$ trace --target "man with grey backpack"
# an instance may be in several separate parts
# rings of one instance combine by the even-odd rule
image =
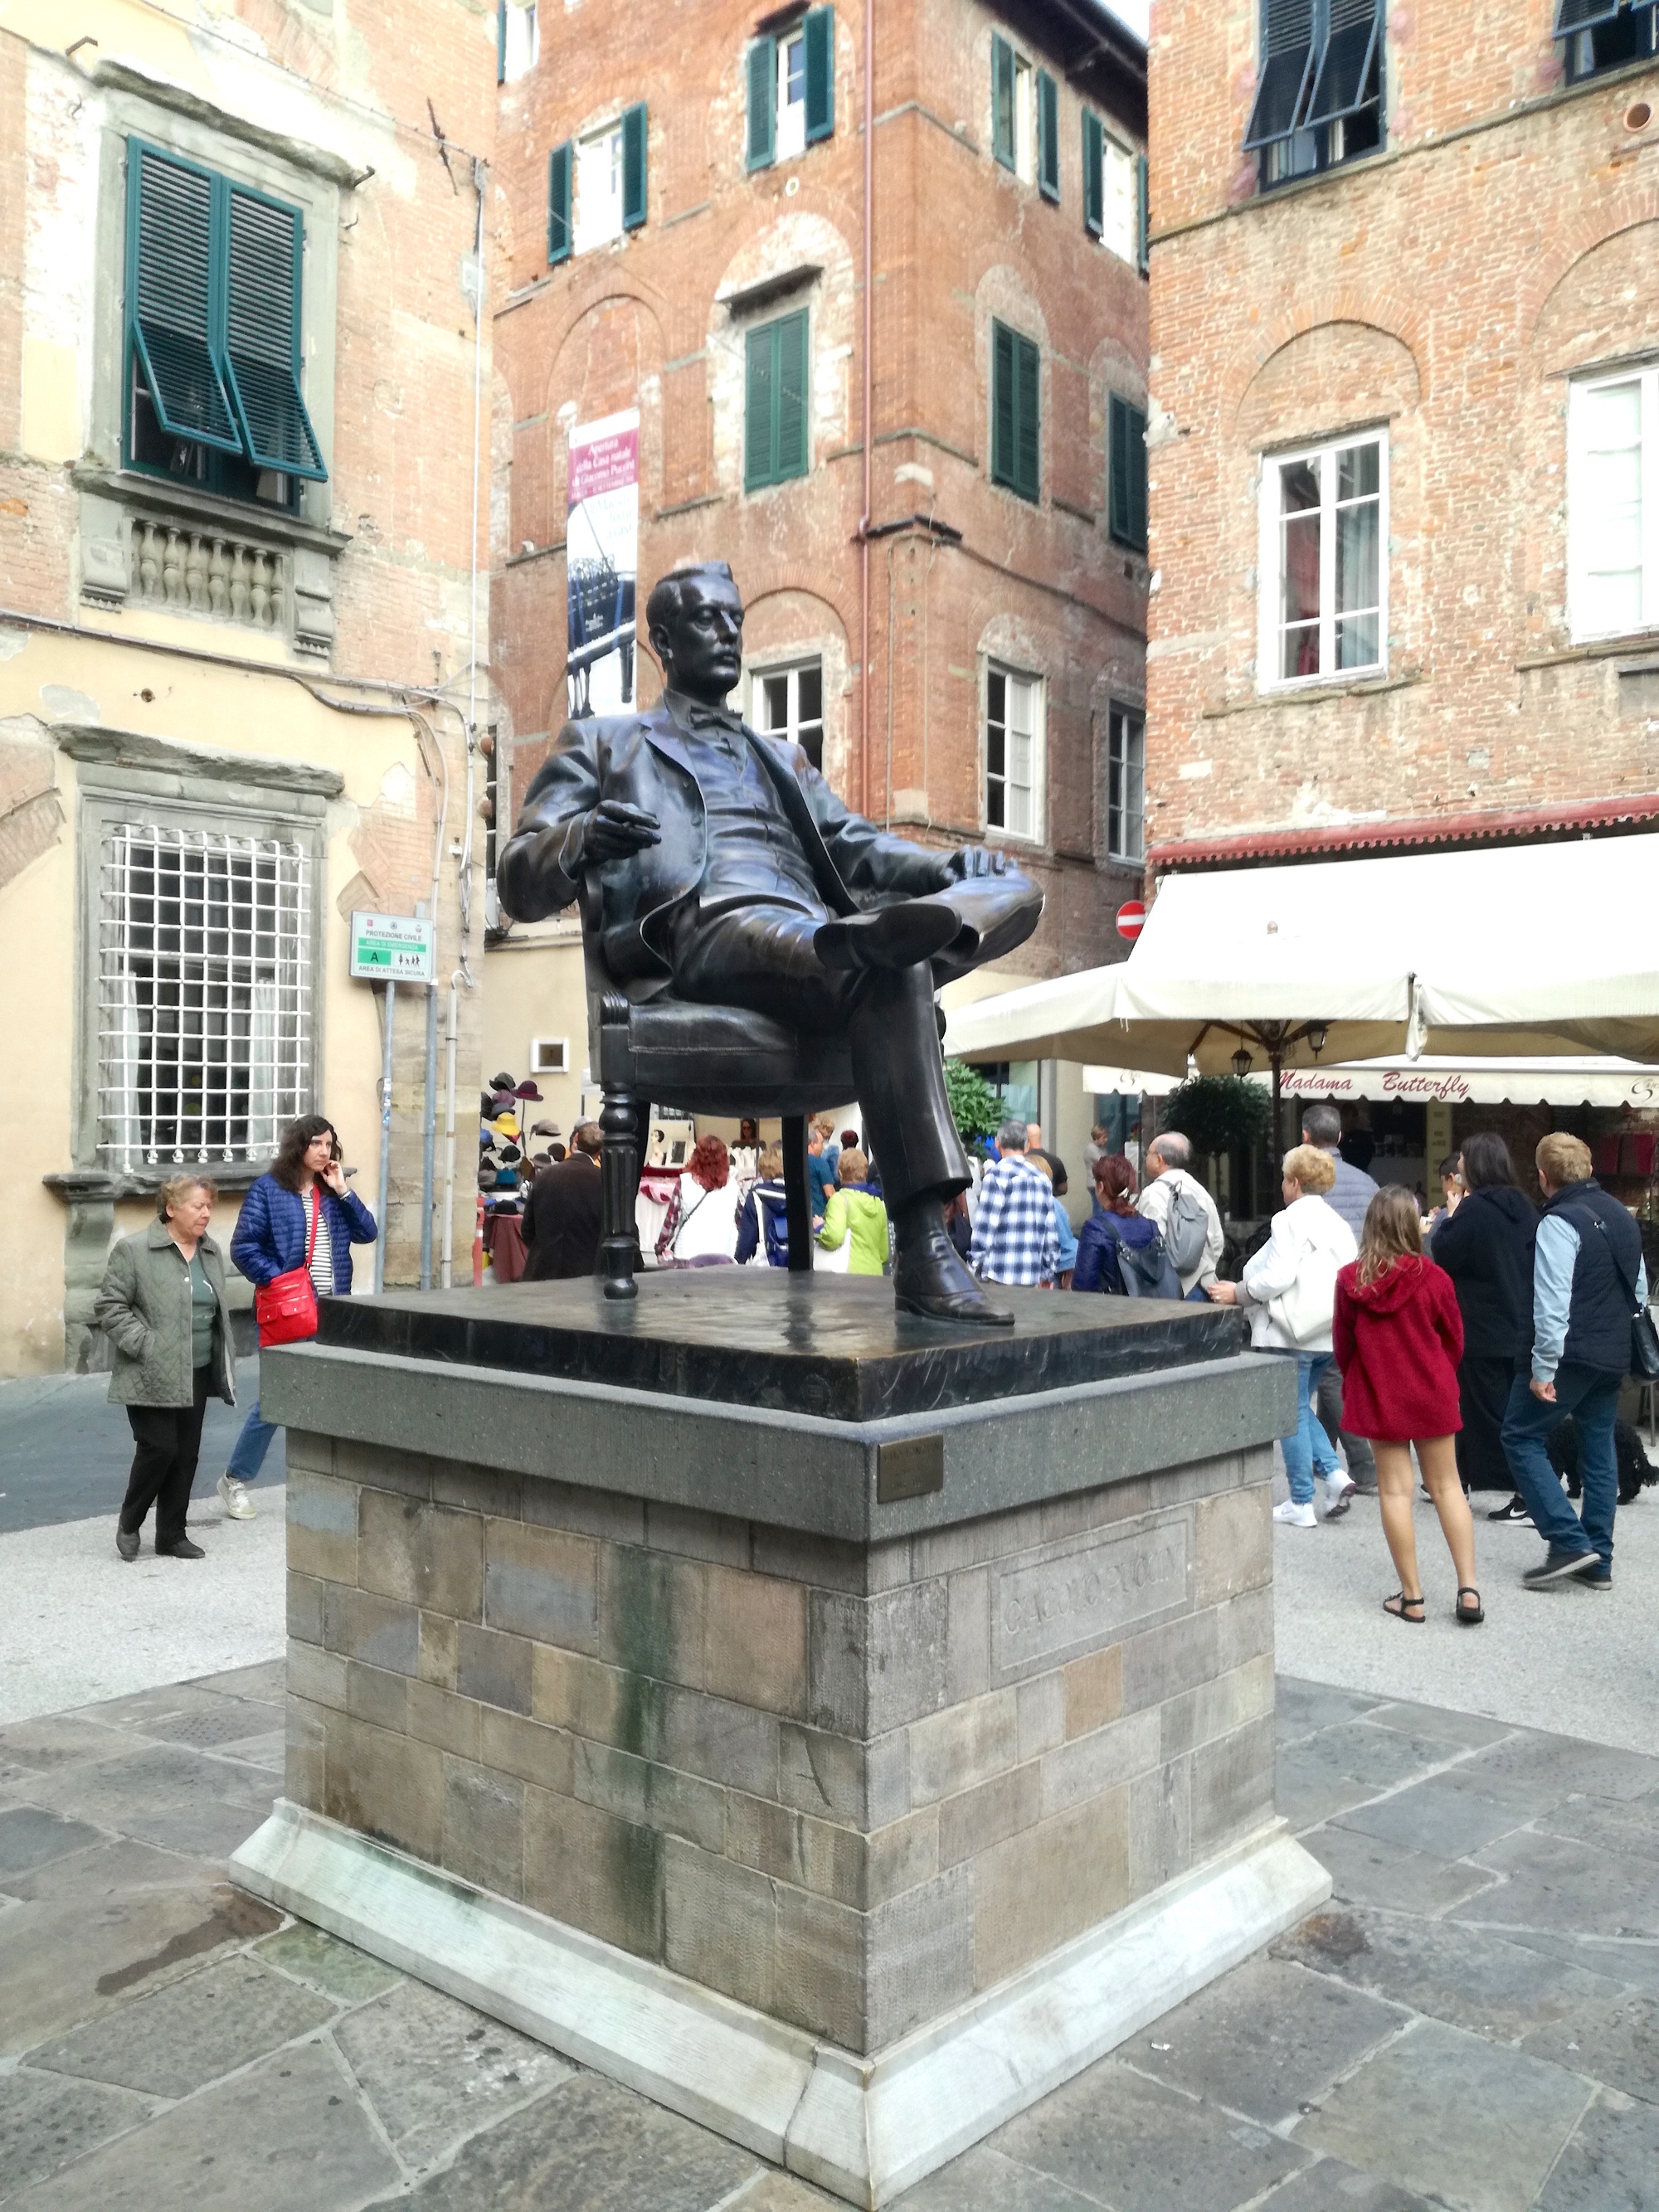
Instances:
[[[1165,1251],[1179,1279],[1183,1299],[1201,1303],[1206,1297],[1206,1285],[1216,1279],[1224,1240],[1218,1212],[1209,1190],[1189,1171],[1193,1149],[1188,1138],[1173,1131],[1154,1138],[1145,1156],[1148,1180],[1137,1202],[1137,1211],[1158,1228]]]

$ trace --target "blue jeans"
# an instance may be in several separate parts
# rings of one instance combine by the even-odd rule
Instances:
[[[1308,1504],[1313,1499],[1315,1472],[1326,1476],[1340,1471],[1340,1462],[1318,1420],[1315,1406],[1319,1382],[1333,1355],[1297,1353],[1298,1419],[1296,1431],[1281,1440],[1292,1503]]]
[[[1517,1375],[1512,1384],[1501,1429],[1501,1443],[1517,1486],[1539,1531],[1553,1550],[1598,1553],[1604,1562],[1611,1563],[1618,1487],[1613,1428],[1622,1377],[1571,1362],[1561,1366],[1555,1376],[1556,1401],[1550,1404],[1532,1395],[1528,1374]],[[1575,1513],[1549,1461],[1543,1440],[1569,1413],[1574,1418],[1577,1432],[1583,1497],[1583,1520]]]
[[[257,1397],[251,1407],[224,1470],[233,1479],[249,1483],[257,1479],[274,1437],[277,1434],[277,1425],[265,1421],[261,1416]]]

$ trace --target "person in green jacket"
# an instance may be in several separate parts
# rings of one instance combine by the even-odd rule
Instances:
[[[830,1194],[817,1241],[825,1249],[836,1249],[850,1238],[851,1248],[848,1272],[852,1274],[882,1275],[889,1262],[890,1248],[887,1211],[882,1200],[859,1186],[867,1173],[867,1162],[861,1150],[843,1148],[837,1162],[838,1188]]]
[[[117,1549],[123,1560],[137,1557],[143,1520],[155,1504],[156,1553],[190,1560],[205,1556],[185,1534],[186,1513],[195,1474],[206,1401],[210,1395],[234,1403],[234,1354],[222,1251],[207,1228],[216,1192],[211,1182],[188,1174],[168,1180],[157,1193],[157,1220],[113,1246],[94,1308],[94,1320],[111,1339],[115,1351],[109,1401],[126,1407],[136,1448],[129,1486],[118,1519]]]

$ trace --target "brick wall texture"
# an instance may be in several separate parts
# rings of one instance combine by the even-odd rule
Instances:
[[[1255,84],[1256,0],[1158,0],[1152,57],[1152,213],[1151,555],[1160,584],[1152,602],[1147,760],[1150,846],[1176,860],[1182,844],[1275,830],[1339,842],[1360,818],[1525,817],[1601,801],[1642,801],[1659,813],[1658,717],[1618,665],[1650,637],[1573,651],[1566,611],[1566,381],[1578,371],[1650,356],[1659,346],[1659,69],[1650,64],[1570,88],[1551,31],[1555,0],[1499,0],[1474,22],[1462,9],[1389,7],[1387,34],[1388,146],[1382,154],[1263,196],[1241,146]],[[1376,424],[1389,432],[1389,662],[1382,683],[1273,699],[1258,692],[1258,486],[1263,454]]]
[[[861,8],[848,0],[835,10],[835,135],[752,175],[745,167],[745,58],[757,11],[733,0],[687,0],[675,10],[544,9],[540,66],[502,91],[496,160],[498,471],[494,502],[494,656],[516,735],[512,790],[518,799],[564,718],[566,466],[568,428],[629,406],[641,409],[640,605],[654,578],[689,558],[726,558],[747,600],[750,663],[819,654],[826,678],[825,772],[848,801],[929,841],[954,845],[983,829],[980,688],[988,654],[1048,679],[1048,791],[1036,841],[1020,851],[1048,893],[1040,935],[1014,958],[1038,974],[1109,957],[1111,910],[1130,884],[1103,862],[1107,703],[1142,699],[1146,562],[1109,544],[1105,520],[1107,393],[1145,396],[1146,287],[1138,271],[1085,234],[1081,203],[1081,96],[1060,82],[1060,204],[994,164],[989,147],[991,11],[968,0],[899,0],[876,16],[872,526],[933,513],[961,542],[937,542],[916,528],[870,550],[870,732],[860,726],[863,171]],[[648,111],[648,219],[638,232],[547,267],[548,154],[641,100]],[[742,360],[745,327],[804,303],[811,313],[810,474],[750,495],[743,490]],[[988,482],[989,338],[994,315],[1032,337],[1042,354],[1042,495],[1035,507]],[[805,266],[819,273],[769,309],[728,310],[729,296]],[[1132,103],[1103,66],[1082,81],[1097,112]],[[1044,10],[1026,9],[1009,35],[1039,63]],[[641,696],[654,698],[659,679],[642,653]],[[907,466],[930,471],[933,486],[897,476]]]
[[[290,1431],[289,1443],[289,1796],[302,1805],[856,2051],[872,2051],[1018,1970],[1272,1818],[1271,1460],[1228,1457],[867,1550],[715,1516]]]

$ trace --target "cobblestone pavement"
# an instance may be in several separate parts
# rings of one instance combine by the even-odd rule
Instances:
[[[1280,1807],[1335,1878],[1329,1907],[906,2196],[905,2212],[1659,2212],[1659,1760],[1459,1713],[1280,1677]],[[0,1729],[0,2201],[23,2212],[149,2212],[158,2203],[210,2212],[330,2212],[403,2200],[436,2212],[798,2212],[834,2202],[672,2114],[234,1891],[223,1859],[258,1821],[280,1784],[280,1662]]]

